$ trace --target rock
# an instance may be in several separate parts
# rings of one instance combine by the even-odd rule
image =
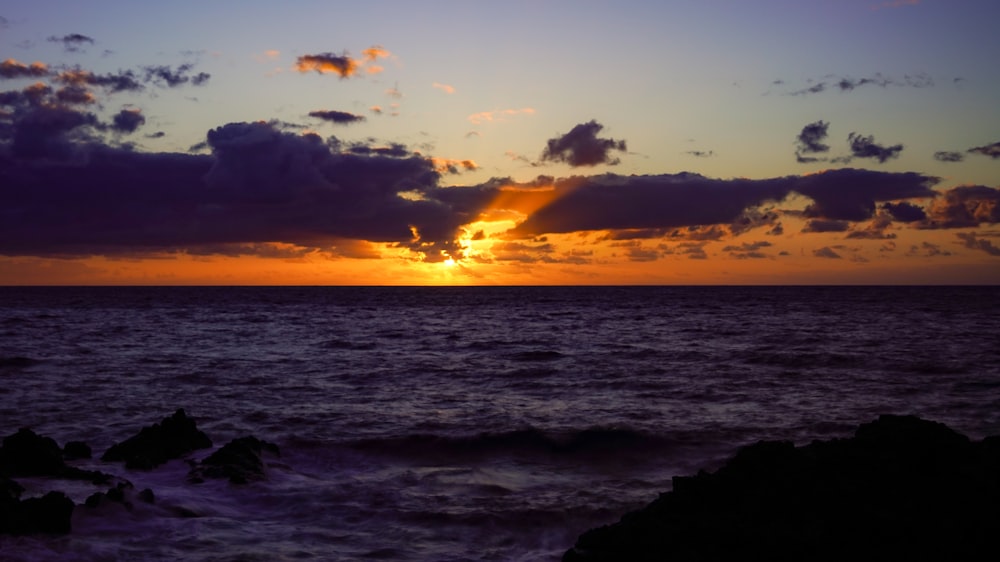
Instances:
[[[71,518],[75,505],[64,493],[53,491],[40,498],[32,498],[21,501],[0,503],[0,533],[20,535],[26,534],[45,533],[62,534],[69,533],[71,529]]]
[[[279,456],[279,448],[275,445],[258,439],[252,436],[248,436],[232,440],[228,443],[205,459],[189,473],[189,479],[193,482],[198,483],[203,482],[205,478],[228,478],[232,483],[243,484],[253,480],[259,480],[265,478],[263,455],[264,451]]]
[[[16,433],[5,438],[0,453],[0,475],[19,476],[44,476],[75,480],[87,480],[97,483],[107,483],[111,476],[98,471],[89,471],[70,466],[65,463],[63,451],[53,439],[35,434],[31,429],[23,428]]]
[[[853,438],[814,442],[799,448],[788,442],[760,442],[742,449],[717,472],[675,478],[673,489],[642,509],[625,515],[618,523],[586,531],[563,557],[563,561],[660,560],[833,560],[856,559],[941,560],[993,560],[996,552],[996,537],[1000,535],[1000,439],[992,437],[977,443],[943,425],[910,416],[881,416],[877,421],[860,426]]]
[[[65,460],[88,459],[92,458],[92,450],[86,443],[79,441],[70,441],[64,445],[62,453]]]
[[[179,409],[171,416],[163,419],[160,423],[145,427],[136,435],[109,448],[101,458],[106,461],[125,461],[127,468],[151,469],[171,459],[178,458],[195,450],[211,447],[211,441],[203,432],[197,429],[195,420],[187,416],[183,409]]]

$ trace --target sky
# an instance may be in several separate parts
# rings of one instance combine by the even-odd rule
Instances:
[[[742,0],[571,1],[163,2],[34,0],[0,5],[0,285],[173,285],[962,284],[1000,284],[1000,34],[1000,4],[994,0]]]

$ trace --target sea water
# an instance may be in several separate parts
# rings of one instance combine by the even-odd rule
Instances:
[[[850,435],[851,429],[884,413],[918,414],[977,438],[1000,432],[1000,291],[992,287],[781,287],[103,288],[0,288],[0,437],[26,426],[61,443],[81,439],[93,447],[96,458],[73,463],[115,474],[155,493],[156,503],[74,510],[72,533],[64,536],[0,537],[1,557],[12,560],[556,560],[586,528],[613,522],[670,489],[670,477],[717,467],[740,446],[761,439],[789,439],[798,443]],[[188,483],[189,461],[206,457],[211,448],[146,472],[96,460],[110,445],[184,407],[217,446],[249,434],[278,445],[282,456],[268,459],[267,480],[240,486],[222,481]],[[85,483],[19,478],[30,497],[57,488],[79,502],[102,488]]]

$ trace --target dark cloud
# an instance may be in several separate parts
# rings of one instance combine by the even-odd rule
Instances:
[[[808,87],[793,91],[788,94],[797,96],[822,93],[829,89],[835,89],[841,92],[850,92],[858,88],[866,86],[876,86],[884,89],[890,86],[916,88],[932,87],[935,83],[932,77],[924,73],[909,75],[904,75],[902,79],[886,77],[878,72],[870,77],[860,78],[828,76]],[[773,84],[784,83],[776,80]]]
[[[967,151],[970,153],[974,153],[988,156],[994,159],[1000,158],[1000,142],[996,142],[991,144],[972,148]]]
[[[730,245],[723,247],[722,251],[729,253],[731,257],[738,259],[762,259],[770,256],[760,251],[763,248],[772,247],[771,243],[767,241],[757,241],[753,242],[744,243],[738,246]]]
[[[34,62],[29,65],[18,61],[14,59],[10,58],[0,62],[0,78],[8,79],[45,77],[49,75],[49,70],[47,66],[40,62]]]
[[[888,240],[898,237],[894,232],[885,232],[892,226],[892,216],[885,212],[881,212],[876,215],[871,222],[862,229],[849,231],[844,238],[851,239]]]
[[[811,252],[816,257],[834,259],[841,259],[841,255],[829,247],[821,247],[823,248],[816,249]]]
[[[956,235],[963,243],[966,248],[982,251],[987,253],[990,255],[1000,257],[1000,248],[993,245],[990,241],[979,238],[977,238],[975,233],[956,233]]]
[[[84,105],[96,103],[96,98],[92,92],[84,86],[76,85],[69,85],[61,88],[55,92],[55,97],[60,103],[72,105]]]
[[[116,93],[124,91],[140,91],[144,88],[132,70],[120,71],[116,74],[109,74],[99,75],[77,68],[60,72],[53,80],[58,83],[70,86],[98,86],[104,88],[110,93]]]
[[[617,229],[667,229],[703,225],[732,225],[750,209],[754,209],[768,202],[779,202],[795,192],[813,200],[808,218],[838,220],[865,220],[874,216],[876,203],[919,197],[935,197],[931,187],[938,179],[916,173],[889,173],[847,168],[809,175],[757,180],[745,179],[711,179],[695,174],[623,177],[611,175],[569,178],[555,182],[552,188],[555,194],[550,203],[543,206],[512,231],[513,235],[528,236],[549,233]],[[524,196],[538,195],[529,189]],[[777,222],[775,218],[762,224]]]
[[[309,113],[308,116],[317,118],[337,124],[350,124],[364,121],[367,119],[363,116],[341,111],[331,110],[317,110]]]
[[[927,218],[926,213],[922,207],[904,201],[898,203],[886,202],[879,208],[887,211],[894,220],[902,222],[914,222],[921,221]]]
[[[710,157],[714,156],[714,151],[709,150],[709,151],[692,150],[684,153],[696,157]]]
[[[176,70],[166,65],[149,66],[143,67],[144,75],[144,80],[162,86],[173,88],[190,82],[194,85],[202,85],[210,78],[209,74],[202,72],[192,77],[188,74],[193,70],[193,64],[186,63],[178,66]]]
[[[593,119],[586,123],[580,124],[564,135],[549,139],[540,159],[544,161],[564,162],[573,167],[590,166],[601,164],[615,165],[620,163],[620,159],[612,156],[612,151],[626,151],[626,144],[624,140],[604,139],[596,137],[604,127]]]
[[[945,191],[930,205],[926,218],[918,227],[923,228],[933,229],[938,228],[955,228],[976,227],[984,223],[1000,223],[1000,188],[992,188],[985,186],[959,186]]]
[[[896,157],[904,148],[902,144],[890,146],[883,146],[876,143],[872,134],[866,137],[854,132],[849,134],[848,139],[852,155],[857,158],[869,158],[876,159],[881,163]]]
[[[84,35],[75,33],[59,37],[51,36],[47,39],[49,42],[62,43],[66,52],[79,52],[85,44],[95,44],[94,39]]]
[[[145,123],[145,118],[139,110],[133,109],[122,109],[113,117],[113,121],[111,127],[114,131],[122,133],[131,133],[136,131],[139,127]]]
[[[818,158],[806,156],[803,154],[819,154],[828,152],[830,148],[828,145],[822,143],[828,135],[828,131],[829,123],[821,120],[805,125],[797,138],[796,143],[798,147],[796,151],[796,158],[801,163],[815,162],[820,160]]]
[[[332,53],[322,53],[318,54],[309,54],[298,57],[296,63],[296,69],[300,72],[314,71],[321,74],[330,73],[334,73],[338,75],[342,78],[346,78],[354,75],[360,66],[360,63],[346,54],[340,55],[336,55]]]
[[[802,231],[808,233],[837,232],[845,232],[850,228],[850,224],[846,221],[823,219],[814,219],[807,222]]]
[[[964,155],[960,152],[943,151],[939,151],[934,153],[934,158],[939,161],[944,162],[962,162],[964,159]]]
[[[145,138],[155,139],[162,138],[166,136],[166,133],[163,131],[157,131],[155,132],[150,134],[144,135],[147,137]]]

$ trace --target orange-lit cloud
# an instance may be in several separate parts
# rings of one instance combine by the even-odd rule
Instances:
[[[445,173],[458,174],[462,169],[470,171],[478,169],[479,167],[474,161],[466,159],[467,160],[457,160],[444,158],[432,157],[430,159],[435,170],[441,173]]]
[[[519,109],[508,109],[496,111],[489,111],[476,113],[468,116],[468,120],[475,125],[477,125],[488,122],[501,121],[503,118],[518,115],[533,115],[536,111],[532,108],[527,107]]]
[[[455,94],[455,88],[451,85],[434,82],[431,86],[441,90],[448,94]]]
[[[9,58],[0,63],[0,78],[6,78],[11,79],[15,78],[36,77],[41,77],[46,76],[50,73],[46,64],[39,62],[34,62],[29,65],[22,63],[12,58]]]
[[[305,55],[298,57],[296,64],[295,69],[302,73],[313,71],[321,74],[332,73],[339,75],[342,78],[347,78],[355,74],[360,66],[360,63],[346,54],[342,55],[337,55],[330,53],[322,53],[313,55]]]

